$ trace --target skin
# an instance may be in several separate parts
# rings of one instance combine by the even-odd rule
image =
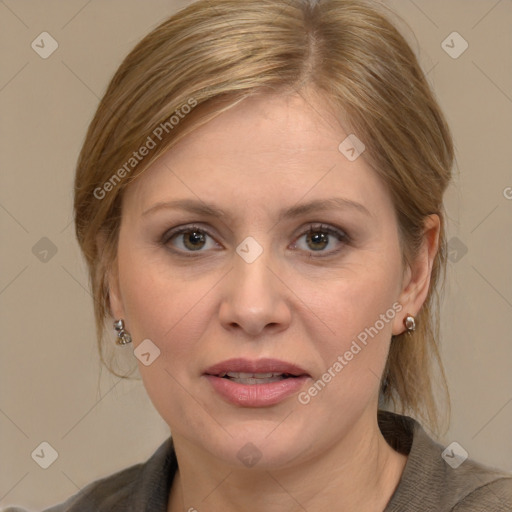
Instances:
[[[435,214],[426,219],[424,243],[415,262],[403,268],[395,214],[390,194],[362,156],[351,163],[337,148],[347,134],[319,96],[261,94],[246,100],[190,134],[154,163],[127,189],[124,199],[117,260],[109,278],[111,309],[116,318],[123,318],[135,346],[148,337],[162,352],[150,366],[138,365],[149,397],[172,431],[179,467],[169,498],[168,511],[283,511],[305,510],[383,511],[398,483],[408,457],[395,452],[386,442],[377,425],[378,391],[391,337],[404,331],[403,319],[408,313],[416,315],[427,296],[433,260],[438,247],[439,219]],[[233,357],[276,358],[300,365],[313,377],[303,388],[308,389],[350,346],[353,340],[397,302],[403,307],[308,405],[299,404],[296,394],[275,405],[256,409],[228,404],[213,389],[202,373],[208,366]],[[351,207],[321,210],[278,221],[278,212],[306,202],[338,196],[364,205],[368,214]],[[156,203],[187,198],[215,205],[227,212],[223,218],[164,208],[142,215]],[[348,232],[350,241],[344,241],[329,233],[327,245],[307,239],[310,224],[319,224]],[[190,233],[161,241],[165,232],[192,224],[211,233],[195,252]],[[250,235],[264,250],[250,265],[236,253],[237,246]],[[249,442],[256,446],[262,458],[250,469],[237,458],[237,452]]]

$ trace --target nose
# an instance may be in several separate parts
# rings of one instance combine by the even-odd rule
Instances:
[[[287,329],[290,324],[291,316],[289,301],[290,292],[283,280],[279,278],[279,272],[275,270],[276,265],[272,263],[270,255],[265,251],[254,261],[249,263],[235,253],[234,267],[223,282],[223,298],[219,311],[219,318],[222,326],[229,331],[238,330],[252,337],[260,336],[269,333],[276,333]]]

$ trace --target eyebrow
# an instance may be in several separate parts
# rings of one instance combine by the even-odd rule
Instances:
[[[287,209],[280,210],[278,217],[279,222],[283,220],[293,218],[320,211],[339,209],[353,209],[371,217],[373,216],[366,207],[360,203],[345,198],[333,197],[332,198],[320,199],[293,206]],[[202,201],[193,199],[181,199],[170,201],[157,203],[142,213],[143,216],[165,209],[177,210],[181,209],[194,214],[215,217],[230,218],[230,214],[224,210],[212,204],[206,203]]]

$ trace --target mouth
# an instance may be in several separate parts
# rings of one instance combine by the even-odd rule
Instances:
[[[298,376],[286,373],[276,373],[272,372],[262,373],[230,372],[223,372],[217,377],[228,379],[239,384],[252,385],[266,384],[280,381],[284,379],[295,378]]]
[[[287,378],[294,378],[304,376],[310,376],[304,369],[294,364],[279,360],[266,358],[257,360],[252,360],[241,358],[235,358],[218,363],[206,369],[204,373],[208,375],[235,380],[248,380],[251,382],[242,382],[246,384],[261,384],[263,380],[273,379],[272,381],[281,380]]]
[[[273,359],[248,360],[244,359],[232,359],[217,364],[205,370],[204,375],[211,384],[214,390],[225,400],[233,404],[245,407],[262,407],[276,404],[300,390],[311,376],[303,369],[293,364]]]

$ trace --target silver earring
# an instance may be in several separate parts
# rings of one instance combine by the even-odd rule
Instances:
[[[416,322],[414,316],[407,314],[407,315],[404,319],[403,323],[406,328],[408,333],[412,333],[416,328]]]
[[[114,323],[114,328],[117,332],[118,339],[116,341],[117,344],[122,345],[128,344],[133,340],[128,332],[124,330],[124,322],[121,318],[120,320],[115,320]]]

